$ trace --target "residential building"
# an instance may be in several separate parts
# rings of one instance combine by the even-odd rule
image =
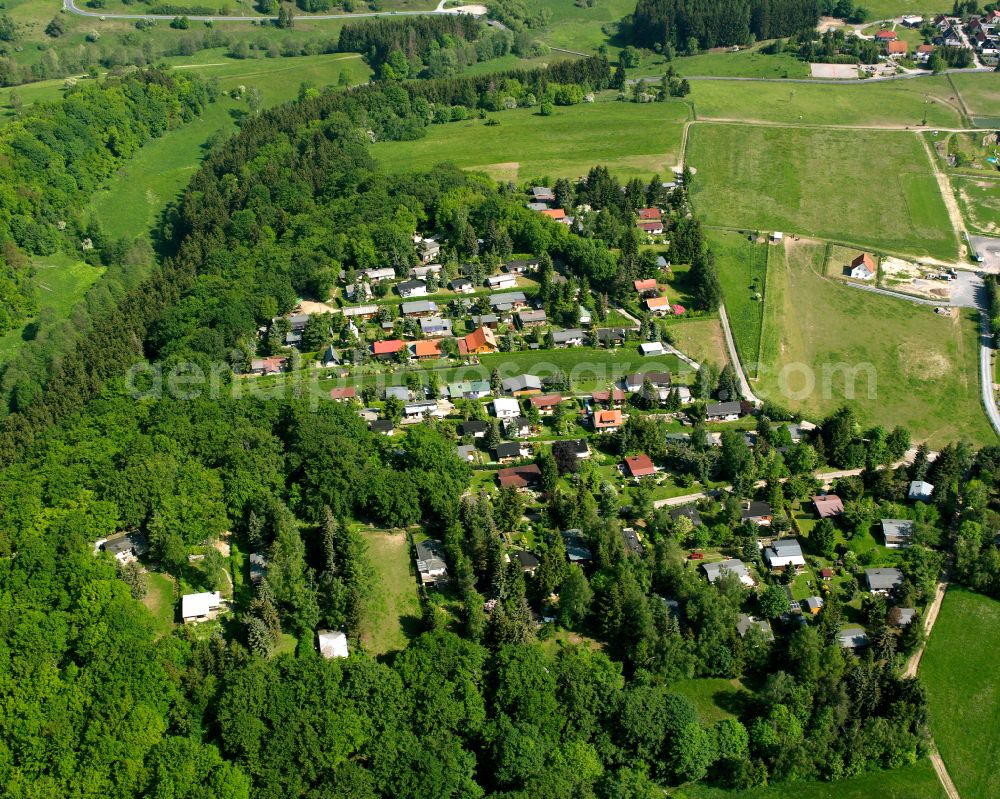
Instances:
[[[489,381],[462,381],[464,382],[453,383],[448,386],[448,392],[449,396],[452,400],[459,399],[481,399],[491,396],[492,393]]]
[[[473,323],[478,327],[486,327],[493,331],[496,331],[499,325],[499,316],[495,314],[482,314],[480,315],[474,315],[470,317]]]
[[[457,293],[474,293],[474,287],[470,279],[464,278],[456,278],[448,283],[448,285],[450,290]]]
[[[584,345],[584,334],[582,329],[578,328],[553,330],[552,337],[554,345],[559,348],[566,347],[575,347]]]
[[[714,583],[725,573],[733,574],[739,578],[740,582],[747,586],[752,587],[755,583],[745,563],[738,559],[732,558],[720,561],[707,563],[703,563],[700,567],[706,576],[710,583]]]
[[[344,307],[341,312],[347,319],[371,319],[378,313],[378,306],[373,304]]]
[[[441,358],[442,354],[440,340],[432,338],[430,339],[414,341],[410,346],[411,357],[417,360],[427,360]]]
[[[915,61],[922,63],[928,61],[934,50],[934,46],[931,44],[922,44],[917,46],[914,57]]]
[[[221,609],[222,602],[220,592],[205,592],[201,593],[182,595],[181,614],[183,623],[196,623],[215,619]]]
[[[483,326],[473,331],[464,337],[461,342],[464,346],[459,349],[464,349],[465,353],[471,355],[486,354],[496,352],[498,348],[496,337],[492,330],[488,327]]]
[[[896,40],[898,38],[895,31],[884,29],[876,32],[875,37],[876,41],[883,42],[888,42]]]
[[[459,459],[471,463],[475,461],[476,447],[473,445],[469,444],[467,445],[458,445],[456,448],[456,452]]]
[[[812,496],[812,501],[816,509],[817,514],[820,519],[833,518],[839,517],[843,514],[844,510],[843,502],[839,496],[834,494]]]
[[[317,647],[322,657],[327,659],[340,658],[346,658],[349,656],[348,643],[345,633],[340,631],[317,630]]]
[[[625,343],[627,336],[627,331],[623,328],[597,328],[594,332],[598,342],[607,347],[620,346]]]
[[[391,397],[396,399],[403,403],[409,402],[411,398],[411,390],[406,386],[387,386],[383,392],[383,399],[387,400]]]
[[[615,432],[620,428],[623,423],[623,416],[621,410],[615,409],[598,409],[593,413],[592,422],[595,431],[603,433]]]
[[[873,593],[878,593],[887,594],[902,584],[903,576],[900,570],[895,568],[870,568],[865,570],[865,579],[869,590]]]
[[[854,279],[869,281],[875,277],[877,270],[877,266],[873,257],[867,253],[861,253],[852,261],[847,270],[848,276]]]
[[[539,467],[535,464],[529,464],[527,465],[511,467],[499,470],[498,475],[498,480],[501,487],[512,487],[521,489],[536,486],[542,476]]]
[[[582,530],[574,528],[562,531],[561,536],[563,540],[567,558],[572,563],[584,563],[592,561],[592,554],[584,539]]]
[[[476,438],[483,438],[489,426],[487,422],[478,420],[467,420],[459,424],[459,434],[464,437],[469,436]]]
[[[775,539],[771,545],[763,550],[763,559],[771,570],[783,569],[790,565],[797,569],[805,566],[805,560],[799,543],[795,538]]]
[[[527,306],[527,299],[525,294],[520,291],[516,291],[489,295],[489,300],[491,308],[498,313],[508,313],[519,310]]]
[[[504,427],[506,434],[509,438],[524,438],[530,436],[533,432],[531,423],[526,417],[520,416],[504,419]]]
[[[341,364],[341,359],[340,355],[331,343],[326,349],[322,357],[322,365],[325,367],[333,367]]]
[[[373,268],[364,270],[364,274],[368,281],[374,284],[384,281],[390,281],[395,280],[396,276],[395,271],[392,267],[385,267],[381,268]]]
[[[639,536],[635,529],[631,527],[626,527],[621,529],[621,535],[626,552],[633,554],[640,558],[644,557],[645,553],[645,549]]]
[[[289,358],[282,356],[269,357],[252,359],[250,373],[256,375],[268,375],[277,374],[285,370]]]
[[[148,551],[148,543],[144,534],[136,531],[108,539],[104,538],[95,541],[95,553],[98,551],[110,553],[119,563],[126,564],[136,562],[138,558]]]
[[[665,297],[652,297],[645,300],[645,306],[648,311],[657,315],[664,315],[671,312],[669,298]]]
[[[745,414],[745,409],[743,403],[739,401],[726,401],[728,402],[713,403],[706,406],[706,418],[708,422],[735,421]]]
[[[426,296],[428,292],[426,282],[421,280],[408,280],[397,285],[396,289],[400,296],[404,298],[408,298]]]
[[[669,372],[655,371],[643,373],[633,373],[626,375],[623,381],[624,387],[627,392],[632,393],[640,391],[647,380],[651,383],[654,388],[670,387],[671,383],[671,376]]]
[[[352,386],[344,387],[334,388],[330,390],[330,399],[336,402],[342,402],[354,400],[356,397],[356,388]]]
[[[374,357],[382,359],[389,359],[396,356],[402,350],[406,348],[405,343],[399,339],[392,339],[373,342],[372,346],[372,350]]]
[[[538,327],[545,324],[547,320],[546,313],[543,309],[523,309],[517,313],[517,322],[522,329],[527,328]]]
[[[900,40],[887,41],[886,48],[886,52],[889,57],[898,56],[905,56],[908,51],[908,46],[907,42]]]
[[[662,343],[658,342],[644,342],[639,345],[639,352],[641,356],[647,357],[664,355],[666,351]]]
[[[502,381],[503,391],[515,397],[528,396],[541,393],[541,380],[537,376],[528,374],[523,374],[511,378],[507,378]]]
[[[903,519],[882,519],[881,525],[885,546],[889,548],[897,549],[909,547],[911,543],[915,526],[915,522]]]
[[[636,280],[633,283],[635,290],[642,296],[648,296],[657,294],[659,292],[657,281],[651,277],[650,279]]]
[[[624,389],[618,388],[613,388],[609,390],[601,390],[592,392],[592,400],[595,404],[600,403],[605,404],[609,403],[615,407],[619,407],[624,403],[626,396]]]
[[[518,550],[513,553],[511,557],[521,568],[524,573],[532,577],[539,565],[539,560],[533,553],[522,550]]]
[[[762,501],[744,501],[741,507],[741,519],[745,521],[750,521],[760,526],[770,526],[772,519],[772,509],[768,502]]]
[[[485,285],[491,289],[504,289],[515,288],[517,284],[516,276],[512,274],[489,275],[485,280]]]
[[[738,614],[737,631],[741,638],[745,638],[751,629],[755,628],[759,629],[766,640],[773,641],[774,637],[770,624],[767,620],[761,619],[757,619],[744,613]]]
[[[251,553],[248,557],[250,581],[253,585],[257,585],[266,577],[269,567],[269,563],[267,559],[263,554],[257,553]]]
[[[648,455],[640,454],[641,455],[627,456],[624,460],[623,469],[625,473],[634,478],[638,478],[656,474],[656,469],[652,461]]]
[[[552,189],[548,187],[539,186],[531,188],[531,196],[535,202],[554,202],[556,198]]]
[[[369,422],[369,430],[374,433],[381,435],[390,436],[394,434],[395,430],[393,422],[388,419],[377,419]]]
[[[441,251],[441,247],[439,243],[431,239],[423,239],[417,246],[418,254],[422,263],[426,264],[437,260]]]
[[[516,399],[504,397],[493,399],[492,403],[494,414],[497,418],[502,420],[516,417],[520,415],[520,406]]]
[[[931,498],[934,490],[934,485],[923,481],[913,481],[909,484],[908,499],[915,501],[929,502]]]
[[[403,315],[409,317],[429,316],[438,313],[438,307],[435,302],[427,300],[416,300],[418,301],[403,302],[400,307]]]
[[[683,516],[689,519],[693,527],[701,526],[703,523],[697,508],[693,505],[684,505],[686,506],[676,507],[670,511],[671,518],[675,520]]]
[[[825,603],[822,597],[814,596],[807,598],[801,602],[801,607],[803,611],[813,615],[817,615]]]
[[[420,324],[422,335],[439,338],[451,336],[453,331],[452,320],[439,316],[432,316],[430,317],[420,317]]]
[[[493,452],[495,459],[498,463],[508,463],[521,458],[530,457],[531,453],[530,447],[524,443],[510,442],[502,442],[494,448]]]
[[[637,227],[646,234],[655,236],[660,235],[664,232],[663,221],[657,220],[655,221],[637,221]]]
[[[556,407],[562,402],[562,398],[561,394],[556,393],[537,396],[532,396],[529,400],[532,406],[538,409],[540,415],[545,416],[552,415]]]
[[[409,273],[410,277],[416,280],[426,281],[431,275],[439,275],[442,271],[442,264],[431,263],[425,265],[417,266],[411,269]]]
[[[869,640],[866,631],[860,627],[855,626],[841,630],[837,637],[841,647],[845,649],[859,650],[868,646]]]
[[[434,539],[427,539],[415,544],[416,566],[422,584],[431,586],[448,581],[447,568],[443,543]]]

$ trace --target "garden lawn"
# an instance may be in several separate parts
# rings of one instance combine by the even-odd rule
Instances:
[[[738,679],[708,678],[693,678],[681,680],[671,686],[670,690],[685,696],[691,700],[697,710],[702,724],[709,725],[727,718],[735,718],[751,696]]]
[[[375,585],[366,606],[361,627],[361,638],[369,654],[378,655],[404,648],[420,624],[421,610],[416,580],[410,569],[411,560],[409,544],[405,533],[362,529],[361,534],[368,548],[368,557],[376,572]]]
[[[590,104],[556,108],[552,117],[541,117],[535,109],[518,109],[490,115],[500,124],[488,127],[481,119],[431,126],[424,138],[413,141],[376,143],[370,150],[388,171],[424,171],[449,160],[461,167],[483,171],[495,179],[519,181],[533,179],[584,176],[593,165],[604,164],[621,179],[637,176],[648,180],[654,173],[665,174],[680,161],[683,124],[688,118],[688,107],[678,102],[639,104],[604,101]]]
[[[1000,772],[996,769],[1000,758],[1000,689],[996,677],[996,653],[1000,645],[1000,602],[985,596],[952,586],[947,592],[920,664],[920,677],[927,691],[929,724],[937,746],[962,799],[993,799],[1000,794]]]
[[[756,394],[803,413],[809,419],[820,420],[846,402],[855,408],[864,424],[902,425],[910,429],[916,441],[926,440],[933,447],[963,438],[985,445],[997,442],[981,407],[977,378],[978,348],[978,322],[974,313],[967,310],[954,319],[939,317],[930,308],[856,289],[823,275],[826,252],[822,245],[786,240],[785,259],[772,261],[765,300],[764,341],[759,379],[752,381]]]
[[[147,593],[142,602],[152,616],[154,632],[158,638],[170,633],[175,628],[174,582],[168,575],[156,572],[150,572],[146,574],[147,584]]]
[[[714,788],[701,784],[685,786],[669,794],[675,799],[873,799],[945,799],[946,795],[940,785],[930,762],[925,759],[915,764],[890,771],[875,772],[835,782],[798,783],[781,783],[770,786],[742,791],[733,791]]]
[[[709,245],[715,256],[725,305],[740,360],[749,377],[755,376],[758,371],[762,325],[767,284],[768,245],[751,242],[747,234],[712,230],[708,234]]]
[[[957,258],[958,242],[926,154],[918,138],[913,133],[884,131],[787,128],[722,124],[696,124],[690,130],[685,162],[697,170],[692,189],[692,203],[707,225],[789,232],[903,254],[951,259]]]
[[[955,98],[956,93],[945,77],[928,77],[919,79],[868,84],[831,84],[818,81],[814,84],[712,80],[692,81],[692,91],[687,99],[693,103],[697,118],[776,123],[838,126],[915,127],[923,123],[928,127],[960,127],[962,122]],[[820,159],[818,164],[840,166],[841,162],[818,152],[811,155],[810,163]]]
[[[1000,232],[1000,178],[991,180],[983,178],[963,177],[952,175],[951,180],[958,202],[968,227],[974,233],[996,236]]]

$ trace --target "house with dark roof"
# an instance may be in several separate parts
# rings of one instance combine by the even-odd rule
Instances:
[[[902,572],[898,569],[894,568],[870,568],[865,570],[865,581],[870,592],[877,593],[888,594],[902,584],[903,580]]]
[[[790,565],[798,569],[805,566],[805,561],[802,550],[797,539],[793,538],[774,539],[771,545],[763,550],[763,559],[770,569],[783,569]]]
[[[582,329],[578,328],[570,328],[572,329],[552,330],[552,336],[553,344],[558,348],[567,347],[582,346],[584,343],[584,333]]]
[[[483,438],[489,426],[487,422],[479,420],[466,420],[459,424],[459,434],[464,437],[469,436],[476,438]]]
[[[523,550],[518,550],[512,553],[511,557],[521,568],[524,573],[528,575],[533,576],[539,565],[539,560],[533,553]]]
[[[746,411],[744,404],[740,401],[729,401],[725,402],[713,403],[706,406],[706,421],[711,422],[734,421],[745,415]]]
[[[435,302],[428,300],[417,300],[409,302],[403,302],[400,307],[403,316],[412,317],[428,316],[437,314],[438,310],[438,306]]]
[[[567,558],[572,563],[584,563],[592,561],[592,554],[584,539],[582,530],[574,528],[561,531],[561,536],[563,540]]]
[[[149,550],[148,543],[145,535],[141,532],[135,531],[108,539],[99,539],[95,544],[95,551],[107,552],[113,556],[119,563],[126,564],[134,562]]]
[[[504,420],[504,426],[506,435],[511,438],[522,438],[529,437],[533,431],[531,423],[526,417],[520,416],[515,416]]]
[[[681,517],[686,517],[691,522],[693,527],[701,526],[703,523],[699,513],[695,505],[686,505],[674,508],[670,512],[671,518],[675,520]]]
[[[542,326],[546,323],[547,319],[546,312],[542,309],[521,309],[517,315],[517,323],[523,329]]]
[[[502,387],[504,392],[515,397],[528,396],[540,394],[542,386],[540,378],[534,375],[526,374],[523,374],[502,380]]]
[[[540,480],[541,474],[539,467],[535,464],[529,464],[527,465],[511,467],[499,470],[497,474],[499,483],[502,488],[511,487],[522,489],[536,486]]]
[[[432,539],[427,539],[415,544],[415,556],[416,566],[422,585],[431,586],[446,582],[448,578],[444,547],[442,542]]]
[[[620,346],[625,343],[627,336],[627,331],[623,328],[596,328],[594,333],[598,342],[602,345],[607,347]]]
[[[425,281],[421,280],[410,280],[397,284],[396,289],[401,297],[406,298],[423,296],[427,296],[427,285]]]
[[[392,436],[395,430],[393,422],[388,419],[378,419],[369,423],[369,430],[374,433],[387,436]]]
[[[641,558],[645,556],[645,551],[644,546],[635,529],[631,527],[626,527],[621,529],[621,534],[626,551]]]
[[[741,519],[744,521],[750,521],[759,526],[770,526],[772,519],[772,509],[769,503],[762,501],[744,501],[741,506]]]

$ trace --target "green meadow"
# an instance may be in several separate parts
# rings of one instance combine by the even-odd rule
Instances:
[[[760,356],[760,346],[768,268],[769,245],[754,243],[748,234],[713,230],[708,233],[709,244],[715,256],[725,305],[738,355],[749,378],[757,375]]]
[[[972,233],[995,236],[1000,232],[1000,175],[995,179],[980,178],[952,175],[951,180],[954,191],[967,225]]]
[[[411,573],[411,560],[409,544],[405,533],[363,529],[361,533],[368,550],[368,555],[376,574],[376,589],[372,593],[361,630],[361,639],[367,651],[374,656],[405,648],[410,637],[420,628],[421,610],[416,577]]]
[[[948,78],[960,94],[971,115],[977,117],[984,117],[996,119],[1000,118],[1000,80],[995,74],[989,73],[950,74]]]
[[[950,587],[946,593],[941,610],[920,663],[919,674],[927,692],[929,724],[938,748],[950,775],[963,799],[993,799],[1000,794],[1000,772],[996,769],[1000,754],[1000,688],[997,684],[995,654],[1000,644],[1000,601],[956,587]]]
[[[641,104],[600,101],[593,103],[557,108],[551,117],[540,116],[536,109],[518,109],[490,115],[500,124],[491,127],[479,119],[429,127],[426,137],[413,141],[376,143],[372,148],[373,155],[390,171],[423,171],[443,162],[451,161],[461,167],[482,171],[497,179],[520,181],[541,177],[581,177],[595,164],[604,164],[622,179],[636,176],[648,179],[655,173],[663,174],[679,163],[683,126],[688,117],[687,106],[676,102]]]
[[[957,255],[957,240],[926,154],[917,136],[904,132],[771,127],[730,124],[698,124],[691,126],[685,162],[697,171],[692,190],[692,204],[708,226],[775,230],[862,245],[897,253],[952,259]]]

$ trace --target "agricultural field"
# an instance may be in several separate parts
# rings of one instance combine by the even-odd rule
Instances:
[[[760,358],[760,347],[768,269],[769,245],[753,243],[748,234],[731,232],[710,231],[708,237],[709,245],[715,256],[725,305],[738,354],[749,378],[757,375]]]
[[[368,547],[368,557],[376,572],[375,587],[364,616],[361,638],[367,651],[374,656],[405,648],[410,637],[420,628],[421,611],[416,579],[411,572],[411,560],[409,543],[404,533],[364,529],[361,534]]]
[[[995,236],[1000,232],[1000,175],[994,180],[953,175],[951,179],[956,196],[967,225],[972,233]]]
[[[971,310],[953,318],[936,316],[930,308],[858,290],[824,274],[826,254],[823,245],[786,241],[785,259],[772,259],[767,285],[760,378],[752,382],[756,393],[819,420],[847,401],[854,407],[865,424],[902,425],[911,429],[914,439],[939,446],[962,438],[984,444],[997,442],[980,403],[977,370],[978,320]]]
[[[700,785],[691,785],[675,790],[670,796],[674,799],[870,799],[875,796],[881,799],[945,799],[946,795],[929,761],[925,759],[915,764],[890,771],[869,773],[861,776],[827,783],[789,783],[742,791],[731,791]]]
[[[875,128],[934,127],[960,127],[962,122],[956,93],[945,77],[929,77],[912,80],[853,85],[816,83],[746,82],[715,80],[692,81],[692,90],[689,96],[699,120],[730,120],[795,125],[868,126]],[[825,163],[840,163],[836,160],[824,158]]]
[[[920,664],[920,676],[927,691],[929,724],[942,758],[963,799],[992,799],[1000,794],[1000,774],[996,767],[1000,753],[1000,693],[996,681],[995,653],[1000,643],[1000,601],[953,586],[948,591]]]
[[[492,116],[500,125],[488,126],[481,119],[431,126],[426,137],[415,141],[376,143],[370,150],[388,171],[422,171],[449,160],[461,167],[485,172],[495,179],[520,181],[537,178],[580,177],[596,164],[605,165],[622,180],[635,176],[648,179],[655,173],[665,174],[680,161],[683,124],[689,117],[685,104],[673,102],[642,105],[609,101],[557,108],[551,117],[543,117],[534,109],[517,109]],[[629,131],[628,147],[623,147],[622,131]]]
[[[932,16],[939,13],[951,11],[952,6],[941,0],[865,0],[863,5],[868,11],[868,18],[873,20],[890,19],[905,15],[915,15]]]
[[[792,128],[719,124],[696,124],[691,127],[685,161],[697,171],[692,190],[692,203],[707,225],[791,232],[903,254],[955,259],[959,246],[925,152],[917,136],[903,132]]]

